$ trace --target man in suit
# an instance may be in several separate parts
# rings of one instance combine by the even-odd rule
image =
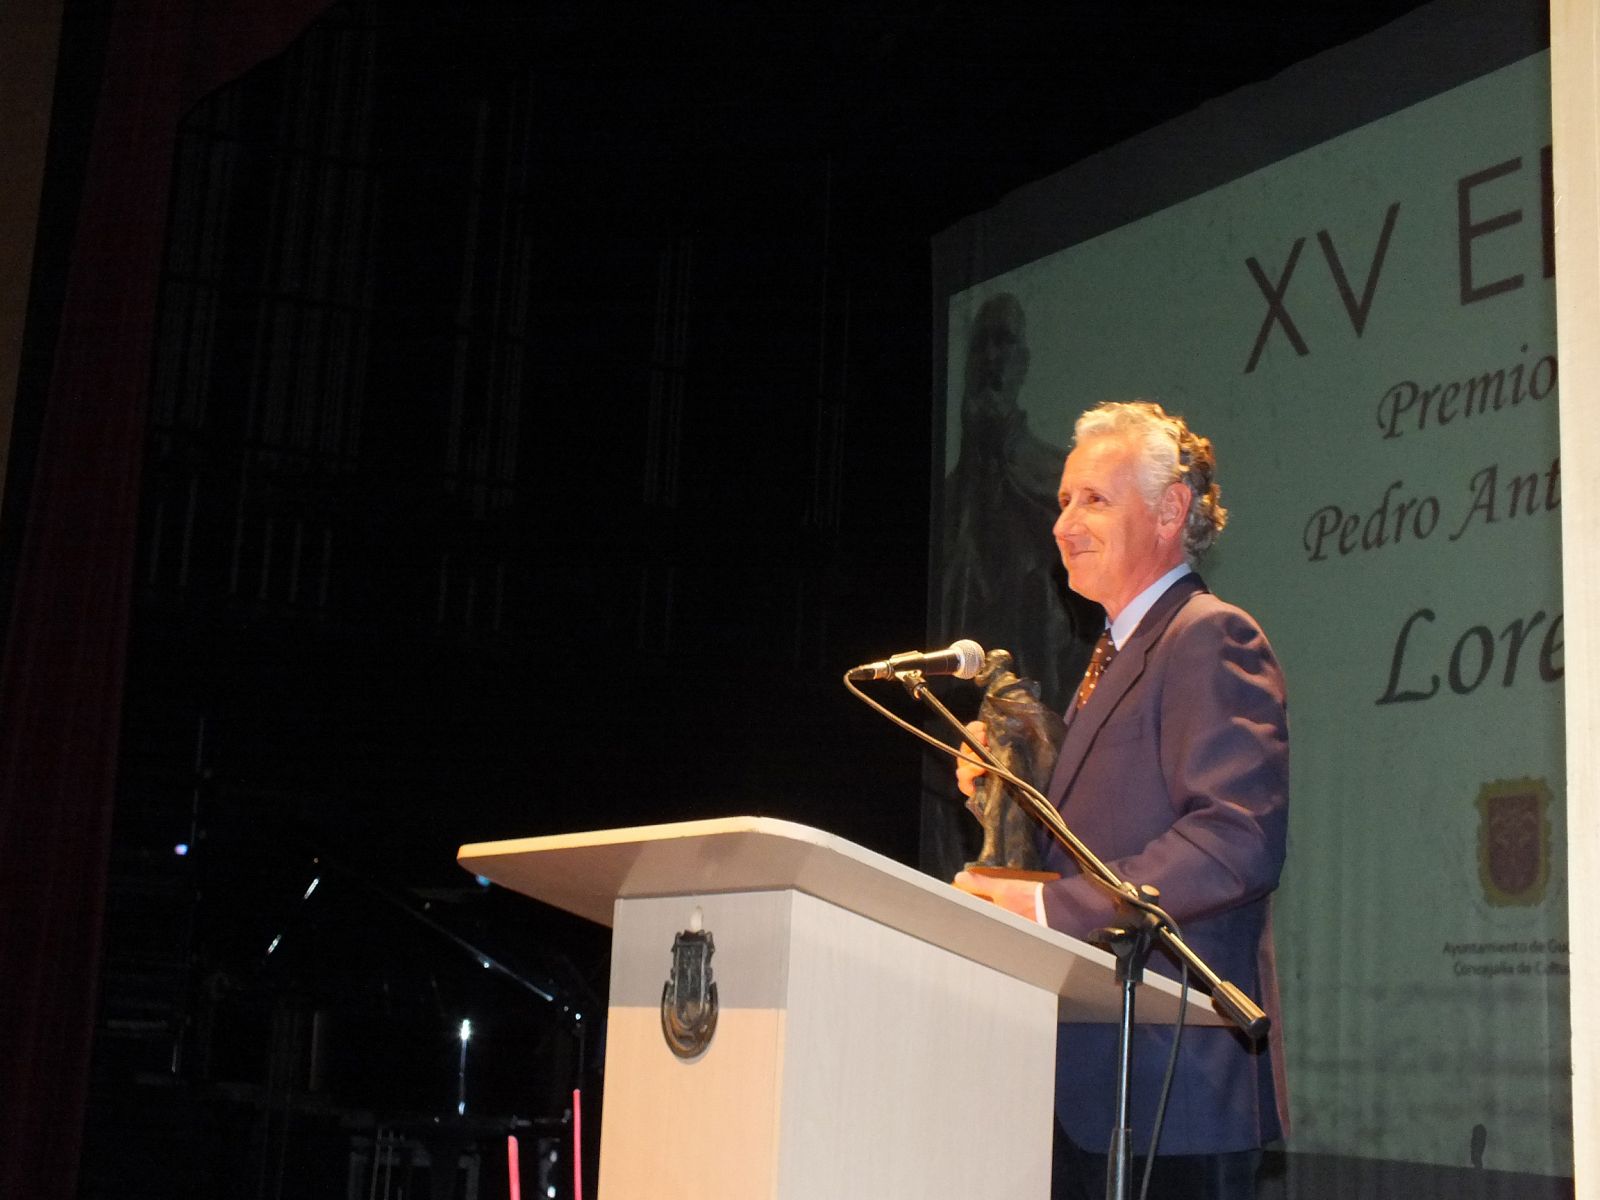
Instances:
[[[1274,1021],[1271,1046],[1252,1045],[1230,1028],[1185,1029],[1151,1195],[1218,1200],[1252,1197],[1262,1143],[1284,1136],[1287,1120],[1269,906],[1286,851],[1288,760],[1285,688],[1277,661],[1260,628],[1247,614],[1213,596],[1192,568],[1225,524],[1210,443],[1156,404],[1104,404],[1080,417],[1062,475],[1054,535],[1074,590],[1105,608],[1107,628],[1073,703],[1048,795],[1080,838],[1126,880],[1154,886],[1190,944],[1214,969],[1260,1003]],[[1087,1199],[1101,1194],[1114,1115],[1117,1029],[1112,1025],[1063,1024],[1058,1040],[1056,1196]],[[1081,939],[1118,921],[1116,903],[1052,842],[1047,865],[1064,877],[1049,884],[957,878],[1012,910]],[[1148,1145],[1171,1040],[1170,1029],[1140,1026],[1135,1037],[1132,1094],[1134,1146],[1140,1157]],[[1174,964],[1158,948],[1149,968],[1174,976]],[[979,771],[963,765],[957,781],[969,795]]]

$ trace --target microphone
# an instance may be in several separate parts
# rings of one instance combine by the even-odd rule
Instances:
[[[892,679],[915,670],[927,675],[952,675],[964,679],[972,679],[983,666],[985,652],[980,645],[970,639],[963,639],[942,650],[900,653],[882,661],[864,664],[851,669],[845,677],[851,681]]]

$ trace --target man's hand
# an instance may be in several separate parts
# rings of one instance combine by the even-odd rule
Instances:
[[[959,791],[970,800],[975,797],[977,782],[987,771],[984,767],[960,759],[956,761],[956,780]],[[988,744],[986,730],[982,722],[976,720],[966,723],[966,728],[969,738],[978,745],[986,748]],[[972,747],[964,742],[960,749],[965,753],[972,753]]]
[[[958,873],[952,882],[957,888],[990,900],[1002,908],[1031,920],[1037,920],[1039,909],[1038,898],[1042,885],[1037,882],[977,875],[965,870]]]

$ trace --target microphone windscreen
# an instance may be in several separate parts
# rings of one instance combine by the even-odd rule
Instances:
[[[952,673],[957,677],[963,679],[973,679],[982,667],[985,655],[983,648],[973,640],[962,639],[953,643],[950,648],[958,654],[958,666]]]

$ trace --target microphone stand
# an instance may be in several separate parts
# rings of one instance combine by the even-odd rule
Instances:
[[[1151,951],[1159,944],[1201,978],[1212,998],[1215,1010],[1253,1041],[1262,1039],[1270,1028],[1270,1019],[1240,988],[1222,979],[1182,939],[1172,918],[1159,907],[1159,891],[1148,885],[1136,886],[1117,875],[1074,834],[1053,804],[1034,787],[1004,769],[985,746],[971,746],[991,771],[1016,787],[1019,802],[1075,860],[1084,874],[1109,890],[1130,915],[1120,926],[1101,930],[1098,937],[1116,958],[1116,974],[1122,990],[1116,1105],[1117,1120],[1108,1157],[1107,1200],[1128,1200],[1131,1184],[1131,1100],[1132,1040],[1136,992]],[[909,670],[894,675],[910,694],[934,711],[964,738],[968,735],[964,725],[932,694],[921,671]],[[960,758],[963,753],[938,743]]]

